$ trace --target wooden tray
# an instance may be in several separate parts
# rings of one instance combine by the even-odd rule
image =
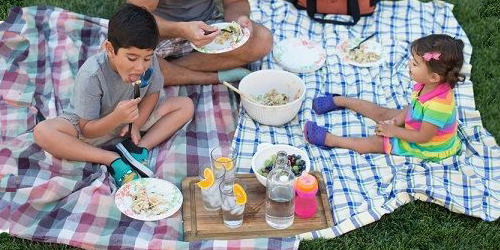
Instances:
[[[327,228],[333,226],[333,221],[323,179],[321,173],[315,172],[310,172],[318,179],[319,187],[316,197],[318,206],[318,210],[315,216],[308,219],[302,219],[295,216],[294,222],[292,226],[286,229],[279,230],[268,226],[265,220],[265,197],[266,189],[256,178],[254,174],[241,174],[237,176],[245,181],[248,187],[247,193],[248,201],[245,208],[243,225],[236,229],[229,228],[224,225],[222,219],[222,214],[220,210],[215,212],[206,211],[203,207],[200,190],[196,184],[198,180],[197,177],[187,177],[182,181],[183,209],[184,241],[191,241],[209,239],[237,239],[267,237],[287,237],[311,231]]]

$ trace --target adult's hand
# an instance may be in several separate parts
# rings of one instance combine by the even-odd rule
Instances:
[[[249,16],[241,16],[237,19],[237,23],[240,24],[241,27],[249,29],[251,35],[253,28],[252,21],[247,17]]]
[[[190,41],[198,47],[203,46],[210,43],[218,36],[220,32],[217,27],[213,27],[201,21],[194,21],[190,22],[185,22],[184,27],[183,34],[184,32],[184,38]]]

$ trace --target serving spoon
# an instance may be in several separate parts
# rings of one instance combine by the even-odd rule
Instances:
[[[255,103],[260,104],[259,102],[255,100],[252,96],[242,92],[237,88],[235,87],[231,84],[225,81],[222,81],[223,85],[224,85],[240,95],[241,96],[250,101]]]

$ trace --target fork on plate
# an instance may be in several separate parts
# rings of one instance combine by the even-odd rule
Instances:
[[[233,33],[233,31],[225,28],[220,29],[222,32]],[[217,31],[205,31],[204,35],[208,35],[213,33]]]

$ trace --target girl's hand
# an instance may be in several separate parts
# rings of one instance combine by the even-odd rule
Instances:
[[[250,33],[251,34],[252,34],[253,28],[252,21],[247,17],[249,16],[240,16],[237,21],[237,22],[242,28],[246,28],[249,29]]]
[[[139,142],[141,138],[140,132],[138,128],[132,124],[132,129],[130,135],[133,142],[137,145]],[[122,130],[121,128],[120,136],[124,137],[128,132],[129,130],[129,126],[128,124],[124,126],[123,126]]]
[[[388,137],[394,137],[395,135],[395,129],[396,131],[398,127],[392,123],[393,124],[388,124],[383,121],[384,122],[379,122],[376,126],[376,127],[375,131],[376,135]]]
[[[394,117],[396,118],[388,119],[390,120],[381,121],[381,123],[386,124],[392,124],[397,126],[400,127],[404,125],[404,120],[399,120],[398,117]]]
[[[122,123],[131,123],[137,120],[139,117],[138,103],[140,102],[141,98],[135,98],[137,99],[126,100],[120,101],[117,105],[113,111],[113,113],[118,120]]]
[[[395,124],[396,123],[396,119],[394,117],[393,119],[385,120],[386,121],[382,121],[379,123],[388,124]]]
[[[220,33],[217,27],[213,27],[201,21],[194,21],[185,23],[184,30],[184,38],[192,42],[195,46],[200,47],[208,44],[212,42]]]

